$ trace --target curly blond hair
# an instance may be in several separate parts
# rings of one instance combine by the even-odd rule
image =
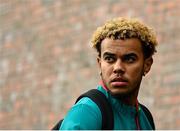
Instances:
[[[136,19],[132,18],[126,19],[128,18],[116,18],[106,22],[103,26],[97,28],[92,37],[92,46],[96,49],[100,56],[101,50],[101,42],[106,38],[110,38],[114,40],[116,39],[120,39],[125,40],[123,39],[137,38],[140,40],[143,46],[143,51],[146,58],[147,58],[153,55],[156,51],[156,47],[158,43],[156,39],[155,33],[154,33],[153,29],[147,26],[143,23]]]

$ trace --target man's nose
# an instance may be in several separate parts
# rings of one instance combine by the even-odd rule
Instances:
[[[115,73],[119,73],[123,74],[125,71],[125,67],[123,63],[119,58],[114,64],[114,68],[113,72]]]

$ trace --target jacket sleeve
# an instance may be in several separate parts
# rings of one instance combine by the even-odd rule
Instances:
[[[101,112],[97,105],[90,99],[86,97],[84,97],[76,104],[70,109],[64,119],[60,128],[60,130],[100,130],[102,125],[102,119]]]

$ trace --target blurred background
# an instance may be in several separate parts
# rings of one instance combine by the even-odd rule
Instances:
[[[139,101],[145,104],[151,111],[154,117],[157,129],[180,129],[180,45],[179,41],[180,29],[180,7],[179,0],[0,0],[0,129],[50,129],[59,119],[63,118],[68,109],[74,104],[76,98],[82,93],[88,90],[96,87],[99,81],[99,75],[96,60],[96,52],[91,47],[90,42],[92,34],[98,26],[102,25],[106,21],[112,18],[121,16],[138,18],[154,28],[156,31],[159,44],[157,52],[154,57],[154,63],[150,72],[143,81],[139,97]]]

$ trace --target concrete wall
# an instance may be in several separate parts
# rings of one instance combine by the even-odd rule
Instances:
[[[180,7],[179,0],[0,0],[0,129],[50,129],[59,119],[63,117],[66,112],[74,102],[77,96],[83,92],[91,88],[95,88],[99,80],[98,71],[95,58],[96,54],[94,50],[90,48],[90,42],[91,36],[95,29],[105,21],[111,18],[122,16],[135,17],[139,18],[156,29],[159,43],[158,52],[154,58],[154,64],[151,71],[143,81],[140,93],[139,100],[149,107],[153,113],[157,129],[180,129],[180,53],[180,45],[178,37],[180,33]]]

